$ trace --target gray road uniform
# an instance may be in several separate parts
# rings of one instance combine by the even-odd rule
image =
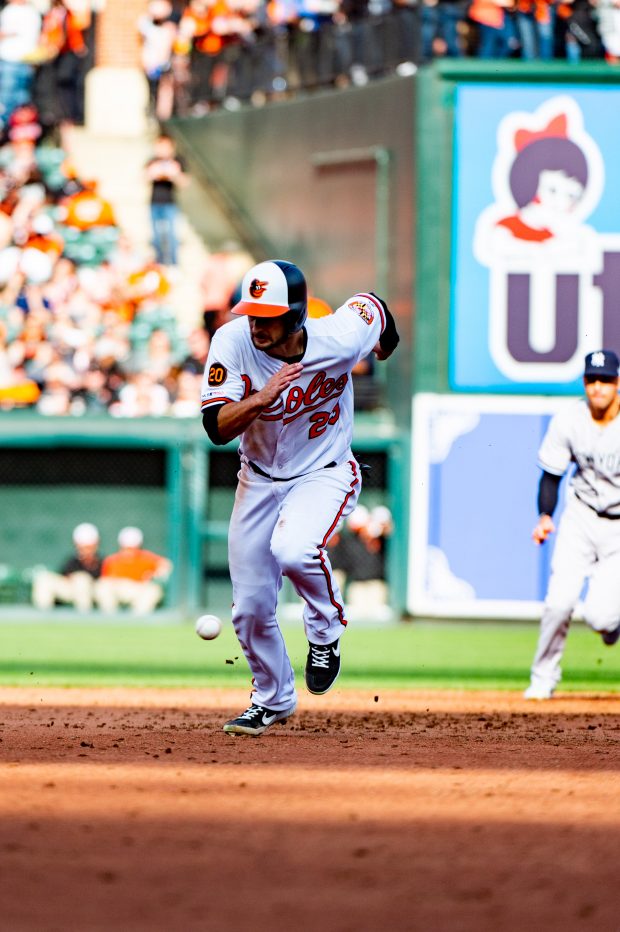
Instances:
[[[582,590],[585,579],[589,579],[588,591],[583,606],[584,621],[598,633],[616,628],[620,620],[620,416],[602,426],[592,418],[587,402],[581,400],[553,417],[539,451],[538,464],[547,473],[561,477],[573,462],[576,470],[570,481],[567,504],[559,525],[552,563],[552,571],[542,617],[538,644],[531,670],[531,687],[552,691],[561,679],[561,663],[571,616]]]

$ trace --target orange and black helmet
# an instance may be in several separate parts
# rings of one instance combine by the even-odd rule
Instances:
[[[301,330],[307,318],[308,304],[306,279],[300,269],[291,262],[280,260],[268,260],[252,267],[243,278],[240,299],[231,309],[233,314],[264,318],[277,317],[288,315],[287,332],[292,333]]]

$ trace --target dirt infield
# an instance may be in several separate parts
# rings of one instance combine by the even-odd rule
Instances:
[[[297,716],[258,739],[230,738],[221,732],[221,722],[246,706],[246,693],[211,690],[0,689],[0,928],[3,932],[204,931],[215,932],[362,932],[416,930],[427,932],[505,932],[535,930],[620,930],[620,697],[568,697],[533,705],[507,693],[390,692],[376,696],[367,691],[336,690],[322,699],[302,694]]]

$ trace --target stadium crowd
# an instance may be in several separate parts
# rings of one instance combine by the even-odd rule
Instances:
[[[81,0],[52,0],[43,16],[32,0],[8,0],[0,11],[0,411],[28,408],[47,415],[109,414],[116,417],[161,416],[192,417],[199,412],[200,384],[214,323],[224,322],[239,270],[226,269],[226,256],[220,257],[219,292],[215,296],[205,274],[204,321],[197,307],[195,328],[189,333],[181,328],[170,302],[171,287],[178,276],[176,250],[158,233],[163,219],[169,222],[171,199],[165,190],[170,183],[148,165],[144,173],[151,172],[154,249],[145,253],[137,250],[117,223],[114,208],[99,192],[96,180],[79,176],[70,153],[71,126],[83,124],[84,75],[92,56],[92,24],[89,3]]]
[[[136,251],[117,225],[112,205],[98,193],[96,181],[80,178],[63,149],[38,141],[41,129],[31,104],[14,110],[8,122],[7,138],[0,151],[0,410],[30,407],[43,414],[74,415],[107,413],[120,417],[159,415],[192,416],[198,413],[200,381],[209,346],[209,334],[200,321],[193,333],[181,334],[175,312],[165,303],[171,287],[171,269]]]
[[[201,376],[209,347],[209,333],[198,316],[193,333],[181,332],[174,312],[167,303],[175,268],[165,265],[160,254],[140,254],[118,226],[113,205],[100,194],[96,180],[79,177],[71,158],[61,144],[67,125],[81,121],[78,93],[58,94],[58,85],[70,70],[51,66],[62,53],[81,61],[78,37],[84,42],[85,31],[69,26],[71,18],[63,0],[54,0],[48,15],[41,18],[27,0],[10,0],[0,13],[0,411],[29,408],[43,414],[58,415],[110,414],[118,417],[161,415],[188,417],[198,414]],[[23,42],[51,44],[49,17],[71,44],[60,53],[61,41],[56,35],[56,57],[30,52],[38,67],[27,63],[22,74],[6,57],[5,29],[23,30]],[[219,306],[208,310],[225,312],[227,296],[223,289]]]
[[[221,105],[231,109],[248,100],[256,104],[305,89],[323,86],[363,85],[374,77],[391,73],[412,74],[419,64],[440,56],[493,58],[591,60],[620,61],[620,7],[617,0],[185,0],[150,0],[138,26],[142,42],[142,63],[150,85],[154,112],[162,120],[173,114],[202,113]]]

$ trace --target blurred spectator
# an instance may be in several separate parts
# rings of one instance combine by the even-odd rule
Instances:
[[[145,344],[135,350],[128,362],[128,367],[134,371],[145,371],[156,380],[163,383],[177,362],[177,357],[173,349],[169,332],[156,326],[150,333]]]
[[[460,57],[463,53],[459,32],[459,28],[463,23],[466,12],[466,6],[464,0],[422,0],[422,51],[423,59],[427,61],[435,57]]]
[[[620,64],[620,0],[598,0],[597,9],[599,31],[604,49],[605,58],[611,64]]]
[[[85,35],[91,24],[91,9],[88,0],[51,0],[50,6],[43,18],[40,47],[43,60],[37,79],[37,91],[36,98],[42,109],[44,123],[49,126],[59,126],[61,145],[67,145],[66,131],[70,126],[83,124],[84,83],[88,51]]]
[[[97,181],[93,179],[82,181],[81,189],[61,200],[58,214],[65,224],[78,230],[84,231],[99,227],[114,227],[116,223],[113,205],[99,194]]]
[[[150,0],[145,13],[138,20],[138,30],[142,42],[141,61],[149,86],[150,114],[160,121],[168,120],[172,116],[174,96],[174,90],[172,66],[172,57],[177,31],[177,26],[172,18],[173,8],[170,0]]]
[[[332,41],[335,37],[333,26],[339,18],[340,13],[338,0],[298,0],[298,26],[295,38],[295,59],[296,67],[302,87],[307,88],[327,85],[332,82],[336,68],[332,58],[333,42],[323,41],[323,36],[329,36]],[[373,49],[371,43],[355,46],[359,51],[361,60],[353,62],[358,66],[360,74],[372,67],[364,53],[372,54]],[[368,0],[362,0],[359,20],[368,23]],[[342,10],[350,19],[357,19],[358,10],[354,0],[351,6]],[[342,67],[337,67],[338,74],[342,72]]]
[[[396,69],[397,74],[406,75],[415,73],[417,63],[422,60],[421,39],[421,15],[418,0],[394,0],[394,15],[398,37],[398,52],[397,56],[398,62]]]
[[[41,16],[29,0],[9,0],[0,13],[0,126],[6,126],[11,115],[17,107],[30,103],[34,73],[33,63],[37,58],[41,28]]]
[[[412,76],[420,63],[439,56],[457,57],[466,54],[487,58],[549,59],[557,56],[572,61],[605,56],[614,63],[614,42],[604,53],[595,16],[600,9],[600,28],[613,35],[613,12],[619,0],[415,0],[276,0],[267,4],[253,0],[190,0],[182,15],[172,61],[183,61],[184,75],[177,80],[176,112],[202,114],[217,106],[236,107],[243,100],[258,105],[295,91],[327,86],[363,85],[374,77],[393,72],[401,76]]]
[[[206,363],[211,343],[209,334],[204,328],[196,328],[189,333],[188,342],[189,353],[182,360],[180,364],[181,370],[202,376]]]
[[[375,375],[375,358],[372,353],[360,360],[352,369],[352,374],[354,389],[354,407],[356,411],[365,411],[377,408],[379,401],[379,387]]]
[[[143,263],[139,268],[127,276],[126,286],[127,284],[126,299],[123,308],[118,311],[131,321],[141,310],[145,312],[149,306],[160,306],[160,300],[166,296],[170,290],[170,283],[165,269],[154,262]]]
[[[71,403],[72,393],[78,386],[78,378],[72,368],[58,359],[51,364],[46,367],[44,377],[44,387],[41,395],[37,403],[37,411],[42,414],[58,416],[71,414]]]
[[[145,615],[153,612],[164,596],[164,585],[172,570],[172,565],[169,559],[142,548],[143,536],[141,530],[135,527],[124,527],[118,535],[119,550],[104,559],[100,577],[95,588],[95,598],[101,610],[107,613],[115,613],[121,605],[126,605],[137,615]]]
[[[116,225],[113,206],[97,192],[97,182],[80,179],[65,150],[39,145],[40,132],[37,111],[29,104],[15,110],[9,122],[9,140],[0,147],[0,411],[29,407],[44,415],[61,416],[111,413],[123,417],[169,415],[173,402],[177,413],[190,410],[190,379],[178,379],[183,359],[200,368],[200,358],[190,362],[191,350],[179,332],[175,315],[164,303],[172,285],[164,267],[140,253]]]
[[[43,568],[34,573],[32,596],[33,604],[40,610],[50,610],[56,602],[72,604],[82,613],[92,610],[95,580],[101,575],[102,559],[99,553],[99,532],[95,525],[88,523],[82,523],[75,528],[72,535],[75,553],[65,561],[58,573]]]
[[[206,0],[189,0],[180,20],[174,51],[173,65],[177,90],[178,111],[182,114],[187,112],[190,100],[194,103],[199,99],[205,100],[207,95],[203,89],[210,88],[211,74],[215,61],[214,56],[219,49],[219,41],[212,45],[210,28],[211,22],[210,3]]]
[[[35,380],[27,377],[20,359],[16,357],[8,342],[6,324],[0,320],[0,410],[5,411],[17,407],[34,404],[40,396],[40,390]]]
[[[224,323],[232,319],[230,309],[236,302],[236,292],[246,271],[252,264],[252,258],[242,251],[237,243],[229,242],[216,252],[211,253],[207,258],[200,281],[203,307],[203,319],[204,327],[211,338],[217,329]]]
[[[169,137],[162,134],[155,140],[153,157],[148,162],[146,168],[146,176],[151,185],[151,219],[156,261],[166,266],[176,266],[178,257],[177,221],[178,211],[176,203],[176,189],[185,186],[188,182],[183,161],[176,153],[175,142]]]
[[[507,10],[508,3],[501,0],[473,0],[469,8],[469,19],[477,25],[478,34],[477,49],[477,55],[484,59],[508,57],[513,39],[512,21]]]
[[[118,401],[111,404],[109,411],[114,417],[158,417],[166,415],[169,411],[170,397],[166,388],[155,380],[154,376],[148,370],[130,375],[127,381],[118,392]]]
[[[309,295],[308,300],[308,317],[316,319],[332,314],[333,312],[332,308],[323,300],[312,295]]]
[[[554,48],[555,0],[516,0],[514,11],[514,17],[517,35],[521,50],[521,58],[528,60],[538,59],[547,60],[553,58]]]
[[[601,59],[604,54],[603,46],[595,20],[596,3],[589,0],[564,0],[557,5],[557,20],[556,33],[568,61],[575,63],[585,59]]]
[[[177,376],[175,396],[170,408],[170,414],[175,417],[197,417],[200,413],[200,396],[202,380],[202,375],[194,372],[188,369],[182,369]]]
[[[344,586],[345,600],[348,606],[362,609],[377,608],[389,604],[389,595],[385,575],[385,550],[386,542],[393,530],[392,518],[389,510],[384,506],[377,506],[371,510],[359,504],[347,519],[343,531],[333,538],[330,544],[330,559]]]

